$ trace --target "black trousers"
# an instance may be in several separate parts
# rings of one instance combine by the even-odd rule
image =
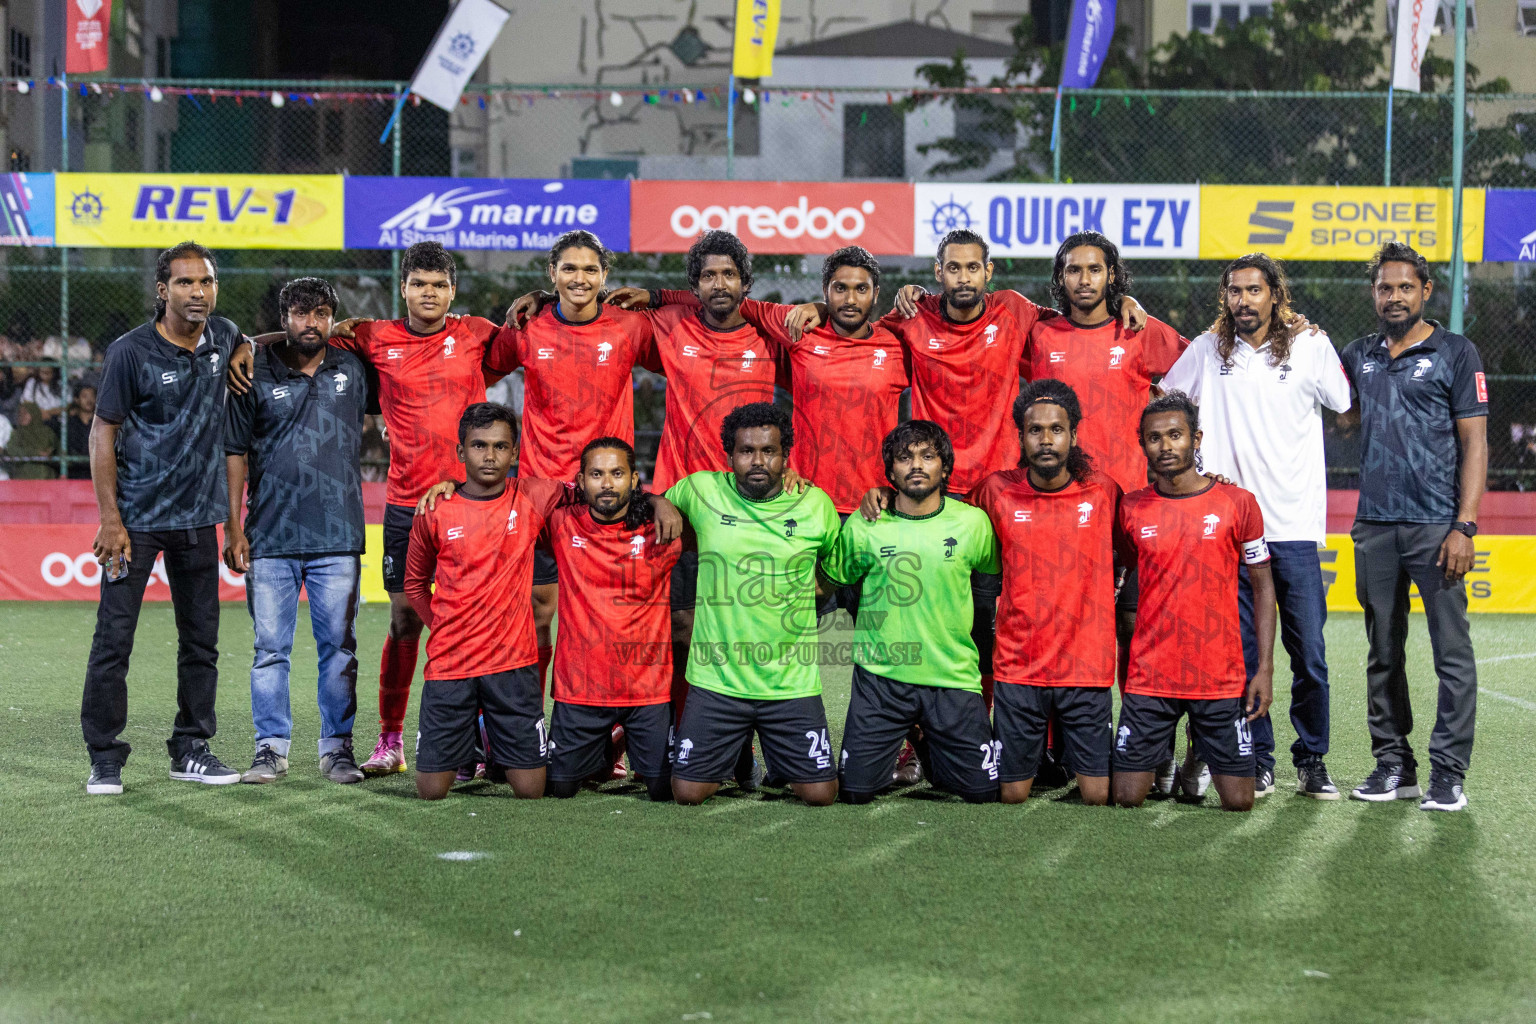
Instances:
[[[132,554],[127,577],[110,583],[103,572],[98,617],[87,668],[81,712],[83,735],[93,763],[105,760],[126,761],[131,746],[120,737],[127,724],[127,674],[144,593],[158,553],[163,553],[178,634],[177,691],[178,711],[167,747],[173,759],[200,741],[207,742],[216,732],[215,706],[219,625],[219,550],[214,526],[195,529],[144,533],[130,531]]]

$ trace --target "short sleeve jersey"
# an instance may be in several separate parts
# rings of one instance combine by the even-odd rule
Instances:
[[[458,423],[466,407],[486,400],[481,360],[501,329],[479,316],[448,316],[442,329],[429,335],[412,332],[406,320],[376,321],[356,325],[354,339],[332,338],[332,344],[357,354],[376,369],[379,380],[379,402],[387,429],[390,454],[385,501],[392,505],[412,507],[432,485],[445,480],[463,481],[463,466],[457,459]]]
[[[742,497],[730,472],[693,473],[669,489],[666,496],[688,520],[696,535],[699,554],[698,598],[686,678],[691,685],[737,698],[779,700],[819,695],[822,691],[817,660],[816,563],[831,555],[841,523],[827,494],[813,486],[796,495],[787,491],[762,502]]]
[[[585,503],[555,508],[546,524],[546,540],[560,570],[557,631],[553,659],[553,699],[566,703],[605,706],[635,706],[668,702],[670,698],[672,663],[670,612],[670,576],[682,549],[680,539],[664,545],[656,543],[654,523],[632,531],[621,522],[608,524],[595,521]]]
[[[423,617],[430,626],[425,679],[457,679],[503,672],[538,662],[531,599],[534,545],[549,516],[565,494],[564,486],[548,480],[513,478],[498,497],[476,500],[460,492],[413,519],[404,588],[414,608],[429,610]]]
[[[1125,496],[1120,504],[1118,542],[1138,572],[1140,591],[1126,692],[1149,696],[1209,700],[1243,696],[1247,682],[1239,623],[1239,566],[1265,564],[1269,560],[1260,508],[1250,491],[1214,482],[1199,493],[1169,497],[1149,486]]]
[[[892,312],[879,322],[906,344],[911,377],[913,418],[934,421],[946,430],[954,444],[955,462],[949,486],[953,493],[965,494],[990,473],[1019,465],[1020,448],[1011,412],[1024,368],[1023,356],[1030,333],[1045,310],[1017,292],[1002,290],[987,294],[981,316],[964,324],[948,318],[942,295],[929,295],[918,301],[919,313],[909,321]]]
[[[844,522],[834,554],[823,569],[828,577],[841,585],[863,582],[852,650],[852,662],[878,675],[911,684],[981,692],[978,651],[970,635],[973,622],[971,572],[998,573],[998,543],[985,512],[961,501],[944,498],[939,509],[926,517],[910,517],[889,509],[873,524],[855,513]]]
[[[899,338],[878,323],[865,338],[843,337],[826,323],[792,341],[783,323],[792,305],[743,302],[743,315],[756,324],[761,332],[789,352],[795,443],[790,453],[790,464],[800,475],[826,489],[839,512],[853,512],[868,489],[887,484],[880,452],[882,439],[899,423],[900,396],[909,384],[906,353]]]
[[[561,318],[557,302],[546,307],[521,329],[505,328],[486,361],[487,376],[496,380],[520,367],[524,368],[524,403],[520,471],[546,479],[573,480],[579,470],[580,453],[588,442],[607,435],[634,443],[633,369],[647,358],[653,335],[652,321],[643,314],[604,305],[590,322],[574,323]]]
[[[277,355],[277,346],[264,346],[256,351],[252,390],[229,398],[225,426],[225,447],[228,454],[247,456],[249,491],[246,530],[253,557],[360,553],[365,548],[360,468],[362,425],[367,409],[366,375],[362,363],[352,354],[330,346],[312,376],[289,368]]]
[[[1321,406],[1342,412],[1350,407],[1349,384],[1334,348],[1325,333],[1308,331],[1294,338],[1287,358],[1272,362],[1269,342],[1256,349],[1238,338],[1229,361],[1222,361],[1215,333],[1201,334],[1162,380],[1164,390],[1182,390],[1200,406],[1204,471],[1229,478],[1254,494],[1263,513],[1268,542],[1324,541],[1326,534],[1326,472]]]
[[[104,360],[95,415],[120,427],[116,444],[118,507],[125,528],[136,531],[156,531],[197,528],[223,523],[229,514],[224,438],[225,409],[228,395],[225,376],[229,358],[243,336],[227,318],[209,317],[195,350],[189,351],[164,339],[153,320],[121,336],[108,347]]]
[[[1092,475],[1053,492],[1038,490],[1030,481],[1026,467],[989,475],[971,496],[990,518],[1001,547],[1002,589],[997,611],[994,674],[997,682],[1040,686],[1107,687],[1114,683],[1116,643],[1113,545],[1115,522],[1122,491],[1108,475]]]
[[[1478,351],[1468,339],[1433,323],[1431,336],[1392,359],[1383,335],[1368,336],[1351,342],[1342,355],[1343,366],[1359,396],[1361,416],[1361,457],[1358,520],[1380,522],[1453,523],[1459,510],[1460,445],[1455,421],[1489,414],[1487,382]]]
[[[757,402],[773,402],[780,350],[749,323],[728,331],[713,329],[700,317],[698,301],[690,292],[662,291],[662,300],[671,304],[644,313],[654,322],[655,343],[644,366],[667,377],[664,422],[656,460],[653,487],[661,493],[692,472],[725,470],[728,465],[721,440],[721,427],[726,416],[737,406]]]
[[[1153,379],[1167,373],[1189,343],[1173,327],[1151,317],[1140,332],[1128,332],[1117,318],[1092,326],[1077,325],[1064,315],[1040,321],[1033,328],[1026,352],[1024,377],[1030,380],[1057,379],[1074,388],[1084,413],[1078,429],[1078,445],[1096,460],[1099,470],[1113,479],[1125,493],[1147,485],[1147,464],[1138,442],[1140,414],[1149,401],[1149,389]]]

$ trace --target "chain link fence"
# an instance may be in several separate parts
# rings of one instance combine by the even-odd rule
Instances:
[[[726,99],[720,86],[603,88],[511,85],[473,88],[453,116],[426,104],[407,103],[395,131],[378,141],[404,82],[149,82],[108,80],[69,94],[70,169],[108,171],[623,177],[786,180],[1073,180],[1099,182],[1381,185],[1385,179],[1386,100],[1382,94],[1268,94],[1081,91],[1063,97],[1059,147],[1049,148],[1055,92],[825,90],[771,87],[737,97],[735,134],[725,136]],[[89,477],[85,444],[92,384],[106,344],[148,316],[153,292],[152,251],[0,248],[0,415],[0,470],[14,477]],[[1525,265],[1486,263],[1469,268],[1466,330],[1483,352],[1491,389],[1492,486],[1536,488],[1536,289]],[[337,283],[346,315],[400,316],[392,253],[376,251],[298,252],[221,251],[219,311],[252,333],[277,327],[276,292],[291,277],[315,273]],[[1517,187],[1536,183],[1536,96],[1479,96],[1469,102],[1467,184]],[[1393,115],[1392,184],[1440,186],[1449,182],[1451,109],[1448,96],[1398,96]],[[1298,307],[1341,345],[1375,327],[1360,265],[1298,262],[1289,266]],[[1212,320],[1221,264],[1206,261],[1138,261],[1133,291],[1152,313],[1192,336]],[[14,170],[49,170],[23,142],[59,130],[60,92],[6,80],[0,106]],[[511,298],[544,283],[538,266],[466,253],[457,309],[498,318]],[[762,257],[754,294],[787,302],[814,298],[820,288],[816,266],[801,257]],[[683,277],[680,256],[622,255],[611,282],[677,286]],[[665,382],[640,373],[636,385],[637,429],[642,456],[652,456],[661,421]],[[1000,260],[996,283],[1045,301],[1049,264],[1038,260]],[[1328,458],[1334,486],[1352,485],[1359,440],[1328,423]],[[890,260],[885,303],[903,281],[932,282],[925,260]],[[1442,268],[1431,315],[1446,316],[1448,276]],[[371,464],[385,457],[380,439],[370,449]],[[40,416],[52,436],[30,429]]]

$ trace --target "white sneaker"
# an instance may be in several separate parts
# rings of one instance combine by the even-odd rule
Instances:
[[[1155,769],[1152,789],[1150,795],[1156,798],[1167,798],[1173,794],[1178,778],[1177,766],[1174,760],[1170,759],[1161,764]]]
[[[1205,762],[1191,756],[1176,771],[1176,785],[1182,798],[1191,801],[1202,801],[1211,783],[1211,770]]]

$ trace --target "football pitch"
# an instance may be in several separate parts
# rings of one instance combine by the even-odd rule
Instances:
[[[290,776],[275,785],[216,788],[169,781],[163,743],[174,714],[175,636],[169,604],[145,605],[130,680],[130,759],[122,798],[88,797],[78,715],[93,604],[0,605],[4,729],[0,755],[0,1022],[772,1021],[1525,1022],[1536,1020],[1536,784],[1526,743],[1536,728],[1536,616],[1479,616],[1473,622],[1482,690],[1467,812],[1429,815],[1412,803],[1309,802],[1290,793],[1285,654],[1276,659],[1280,789],[1247,817],[1165,801],[1136,811],[1085,808],[1060,789],[1016,807],[968,805],[919,787],[863,807],[807,808],[788,797],[739,795],[731,787],[700,809],[648,804],[637,785],[611,784],[568,801],[515,802],[506,786],[468,785],[436,805],[416,801],[410,774],[343,788],[317,777],[314,649],[302,616],[294,670],[295,741]],[[1333,684],[1333,776],[1344,790],[1371,768],[1364,722],[1364,640],[1359,615],[1334,614],[1327,625]],[[242,770],[251,756],[248,674],[252,630],[243,606],[224,606],[217,754]],[[388,609],[372,604],[361,612],[358,743],[365,756],[376,733],[376,673]],[[1435,689],[1422,615],[1413,617],[1410,653],[1422,781]],[[835,750],[847,700],[848,670],[823,670]]]

